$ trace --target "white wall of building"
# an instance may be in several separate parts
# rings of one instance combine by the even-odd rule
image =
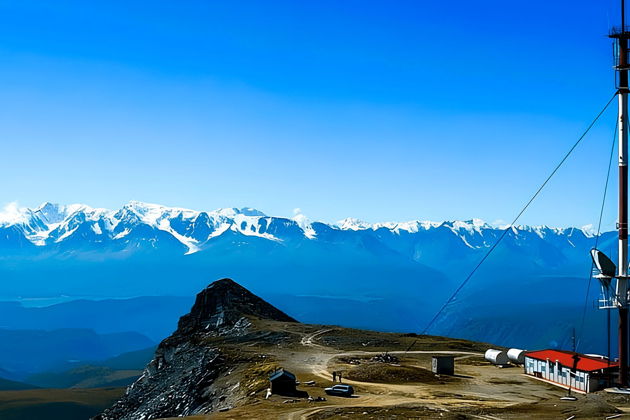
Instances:
[[[575,374],[571,373],[571,369],[565,366],[561,366],[557,362],[549,360],[543,361],[525,356],[525,360],[524,369],[526,374],[541,378],[551,382],[585,392],[591,392],[594,388],[594,384],[590,387],[589,373],[577,370]]]

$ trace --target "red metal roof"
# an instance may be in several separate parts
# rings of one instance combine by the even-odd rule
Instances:
[[[574,362],[574,355],[580,356],[577,363],[577,369],[583,371],[593,371],[603,369],[610,367],[615,367],[619,364],[616,362],[608,362],[608,360],[595,357],[587,356],[577,353],[568,351],[550,350],[542,350],[538,351],[527,352],[525,356],[545,361],[549,359],[552,363],[557,361],[565,367],[573,368]]]

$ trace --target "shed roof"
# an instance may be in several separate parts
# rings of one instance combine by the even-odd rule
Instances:
[[[273,381],[283,376],[285,376],[291,379],[292,380],[296,380],[296,376],[290,372],[283,369],[281,369],[271,374],[269,378],[270,381]]]
[[[618,363],[595,357],[589,356],[569,351],[553,350],[541,350],[539,351],[526,352],[526,357],[528,357],[540,360],[549,360],[554,362],[558,362],[564,366],[572,368],[574,364],[574,356],[577,355],[578,359],[576,369],[583,371],[594,371],[618,366]]]

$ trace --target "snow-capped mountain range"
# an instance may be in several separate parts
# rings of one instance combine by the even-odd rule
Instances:
[[[584,293],[590,285],[588,303],[597,298],[597,281],[589,282],[591,263],[589,252],[597,239],[589,229],[521,226],[494,226],[479,220],[435,222],[426,221],[392,222],[369,224],[350,218],[334,223],[312,222],[299,212],[294,218],[271,217],[251,208],[197,211],[132,201],[116,211],[80,205],[61,205],[45,203],[34,209],[9,206],[0,214],[0,300],[47,296],[124,298],[150,295],[191,296],[214,280],[229,276],[263,297],[281,296],[273,303],[301,320],[314,323],[340,323],[347,326],[403,331],[419,331],[504,232],[504,239],[450,306],[433,332],[508,345],[532,346],[532,341],[519,341],[532,335],[532,329],[548,322],[550,308],[562,308],[563,319],[550,332],[545,343],[567,335],[579,322],[585,300]],[[616,232],[605,232],[598,240],[598,248],[612,256],[616,249]],[[600,326],[594,326],[592,338],[596,340]]]
[[[462,244],[471,248],[480,248],[491,246],[498,231],[509,228],[492,226],[481,220],[433,222],[429,221],[388,222],[371,224],[352,218],[347,218],[334,224],[311,222],[300,213],[292,218],[272,217],[252,208],[227,208],[210,211],[198,211],[133,201],[116,210],[109,210],[80,204],[62,205],[46,202],[34,209],[9,205],[0,214],[0,239],[6,243],[13,241],[16,245],[44,247],[62,243],[103,244],[107,243],[138,246],[143,238],[150,247],[159,247],[159,241],[176,242],[182,245],[185,254],[192,254],[204,249],[216,238],[229,233],[260,238],[281,243],[298,239],[314,240],[330,238],[332,232],[354,232],[369,231],[377,233],[388,232],[397,235],[411,235],[434,230],[449,232],[461,240]],[[577,234],[582,239],[592,237],[592,232],[585,228],[552,228],[545,226],[516,226],[511,228],[515,235],[534,234],[543,240],[547,236],[566,238],[567,244],[572,245],[570,238]]]

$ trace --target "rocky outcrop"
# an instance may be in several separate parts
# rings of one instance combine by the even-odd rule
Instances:
[[[298,322],[230,279],[223,279],[213,283],[198,294],[190,313],[181,317],[176,331],[158,346],[154,358],[145,369],[142,376],[128,388],[126,394],[113,406],[94,419],[97,420],[148,420],[163,417],[173,417],[208,413],[232,407],[250,391],[241,385],[235,375],[229,376],[235,368],[232,355],[223,348],[222,342],[247,339],[248,335],[259,336],[261,331],[255,331],[252,322],[258,319],[287,322]]]
[[[244,316],[280,321],[293,322],[298,322],[230,279],[223,279],[213,283],[197,295],[195,302],[190,313],[180,318],[176,334],[186,334],[192,331],[200,330],[209,331],[220,331],[233,326]]]

